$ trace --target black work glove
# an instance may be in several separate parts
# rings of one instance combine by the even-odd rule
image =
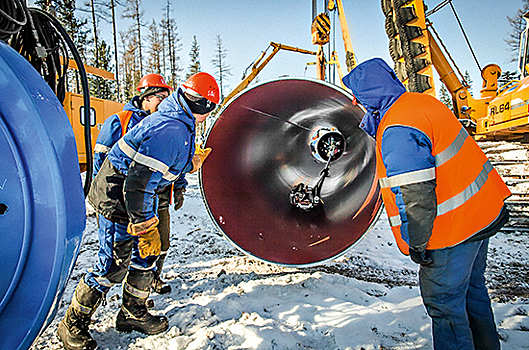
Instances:
[[[423,266],[427,266],[432,264],[433,260],[428,250],[424,250],[420,252],[415,250],[414,249],[410,247],[409,251],[412,261]]]
[[[181,208],[183,204],[184,200],[184,196],[185,188],[181,187],[183,188],[175,188],[173,192],[174,204],[174,209],[175,211]]]

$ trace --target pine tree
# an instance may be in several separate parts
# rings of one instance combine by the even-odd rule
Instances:
[[[112,29],[114,48],[114,58],[116,90],[116,96],[118,101],[122,101],[120,89],[119,68],[118,55],[117,38],[116,21],[115,10],[116,0],[111,0],[110,5],[112,25]]]
[[[93,65],[98,68],[100,68],[99,65],[98,50],[99,52],[99,43],[98,36],[99,32],[98,25],[98,21],[96,11],[96,5],[94,1],[95,0],[91,0],[85,4],[89,6],[92,20],[93,38],[94,42],[94,46],[93,55],[94,53]]]
[[[92,96],[97,97],[104,99],[112,99],[114,96],[114,86],[113,82],[103,78],[94,76],[95,77],[90,77],[90,88]],[[112,61],[110,49],[104,40],[100,40],[97,52],[98,62],[99,68],[107,71],[111,71],[113,67],[111,61]],[[93,59],[95,60],[95,56]]]
[[[463,76],[463,85],[464,83],[467,87],[468,85],[468,90],[471,95],[473,95],[473,91],[472,87],[473,85],[473,81],[471,78],[470,73],[466,70]]]
[[[186,79],[190,77],[192,75],[196,73],[201,71],[200,56],[199,58],[200,52],[200,47],[198,43],[196,35],[194,37],[193,35],[193,40],[189,54],[190,59],[190,63],[188,68],[189,70],[186,76]]]
[[[196,36],[193,36],[193,40],[189,54],[190,60],[189,70],[186,76],[186,79],[192,75],[201,71],[201,67],[199,55],[200,53],[200,47],[197,40]],[[196,128],[196,137],[195,142],[201,143],[204,137],[205,129],[205,123],[199,123]]]
[[[446,87],[442,81],[441,82],[441,86],[439,92],[439,100],[445,104],[449,109],[453,111],[453,103],[451,94],[448,91]]]
[[[216,70],[214,75],[217,77],[219,84],[221,100],[225,99],[224,98],[224,86],[228,86],[226,85],[225,80],[227,77],[232,75],[230,66],[226,64],[225,59],[227,55],[227,51],[224,47],[220,35],[216,35],[216,46],[215,55],[212,60],[212,64]]]
[[[149,27],[148,42],[149,40],[149,49],[148,64],[147,71],[155,73],[162,74],[162,65],[161,67],[162,59],[163,44],[162,42],[160,33],[158,29],[158,25],[154,19]]]
[[[134,24],[130,27],[129,31],[133,33],[136,37],[135,40],[137,44],[138,52],[138,59],[139,69],[140,75],[143,75],[143,63],[141,29],[144,25],[143,21],[144,11],[141,10],[141,0],[127,0],[127,5],[122,15],[123,18],[129,18],[133,20]]]
[[[181,60],[179,53],[182,49],[182,45],[177,30],[177,26],[175,20],[171,18],[171,0],[166,0],[166,4],[164,8],[164,17],[161,22],[162,32],[161,40],[163,49],[162,54],[162,68],[163,74],[167,79],[167,83],[175,88],[179,83],[181,71],[182,73]]]
[[[99,39],[100,37],[100,22],[101,20],[112,25],[113,48],[110,51],[110,47],[105,43],[105,49],[111,56],[113,53],[114,59],[113,65],[115,68],[114,73],[115,77],[115,81],[111,83],[112,88],[115,92],[115,99],[120,101],[119,84],[119,65],[118,58],[117,37],[116,24],[115,9],[117,1],[113,0],[86,0],[84,4],[86,8],[81,8],[80,10],[88,13],[91,19],[92,24],[93,46],[93,51],[94,59],[90,62],[95,67],[107,70],[100,63],[100,57],[99,57],[102,46]]]
[[[120,32],[121,41],[123,46],[123,53],[121,63],[121,70],[123,77],[122,92],[125,100],[130,100],[136,93],[136,88],[141,76],[138,66],[137,50],[137,38],[133,30],[128,32]]]
[[[506,72],[503,72],[498,80],[498,87],[502,88],[501,87],[506,84],[513,80],[517,80],[520,79],[520,75],[519,72],[508,71],[504,71]]]
[[[99,23],[98,18],[98,14],[96,14],[96,4],[94,0],[90,0],[84,3],[89,8],[88,11],[91,15],[92,27],[93,43],[92,58],[89,63],[96,68],[100,68],[99,57],[100,44],[98,39],[99,35],[99,31],[98,26]],[[98,77],[89,77],[89,86],[91,95],[96,97],[100,97],[100,86],[102,79]]]
[[[517,11],[514,17],[506,16],[512,29],[512,31],[509,36],[505,41],[510,48],[512,53],[511,62],[514,62],[518,60],[518,56],[520,41],[521,34],[526,27],[526,22],[522,16],[529,11],[529,0],[522,0],[522,8]]]
[[[35,4],[43,10],[54,15],[60,5],[57,0],[35,0]]]
[[[89,30],[87,28],[86,30],[87,20],[80,20],[75,17],[76,4],[75,0],[58,0],[54,2],[58,5],[56,12],[56,16],[74,43],[78,52],[85,61],[88,53],[86,44]]]
[[[170,75],[171,74],[167,75],[167,62],[168,54],[166,48],[167,44],[167,38],[165,26],[165,19],[162,19],[161,22],[162,31],[161,29],[160,41],[162,46],[161,55],[161,63],[160,63],[162,74],[166,78],[166,82],[170,85],[171,85],[170,78],[169,80]]]
[[[169,32],[168,41],[170,65],[171,71],[169,76],[170,76],[171,85],[174,87],[178,86],[180,82],[181,74],[183,70],[181,66],[181,59],[179,53],[181,51],[182,47],[177,31],[177,26],[175,21],[172,18],[168,23]]]

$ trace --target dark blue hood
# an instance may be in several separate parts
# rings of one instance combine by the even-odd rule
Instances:
[[[360,127],[371,136],[375,137],[378,126],[385,113],[392,105],[406,90],[403,84],[399,81],[394,72],[381,58],[373,58],[362,63],[356,67],[348,74],[343,78],[343,82],[352,92],[358,101],[367,111],[361,122]]]
[[[141,106],[138,96],[134,96],[130,101],[126,103],[123,109],[124,110],[129,110],[137,114],[142,118],[150,114],[139,107],[137,106]]]

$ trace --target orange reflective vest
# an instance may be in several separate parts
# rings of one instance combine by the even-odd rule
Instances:
[[[436,181],[437,213],[433,226],[432,234],[427,244],[427,249],[439,249],[453,246],[464,241],[489,225],[498,217],[506,199],[511,193],[474,139],[470,137],[454,115],[436,99],[428,95],[405,92],[386,112],[378,127],[376,140],[377,173],[386,210],[392,230],[400,250],[405,254],[409,253],[409,246],[402,238],[400,232],[401,221],[395,195],[390,188],[435,179]],[[384,131],[390,126],[405,126],[417,129],[429,137],[432,145],[432,154],[435,158],[435,168],[420,170],[394,176],[388,178],[382,157],[381,148]]]
[[[127,128],[133,113],[131,110],[125,110],[118,112],[115,114],[119,117],[122,130],[122,132],[121,136],[124,136],[127,131]]]

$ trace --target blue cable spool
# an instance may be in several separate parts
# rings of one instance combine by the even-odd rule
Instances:
[[[63,107],[47,84],[27,61],[4,42],[0,41],[0,152],[1,156],[0,175],[0,261],[2,265],[0,276],[0,349],[28,349],[57,313],[57,309],[80,248],[86,219],[84,198],[73,132]]]

